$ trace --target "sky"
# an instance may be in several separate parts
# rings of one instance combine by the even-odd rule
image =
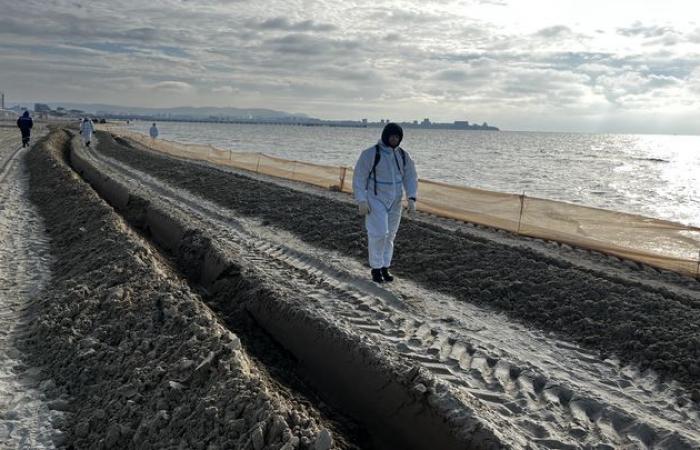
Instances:
[[[486,122],[510,130],[700,134],[700,2],[693,0],[403,0],[399,1],[257,0],[174,0],[150,1],[0,0],[0,88],[10,103],[21,101],[102,103],[148,107],[209,106],[275,109],[327,119],[414,120]]]

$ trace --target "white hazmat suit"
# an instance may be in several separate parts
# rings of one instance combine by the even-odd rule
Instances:
[[[368,238],[369,263],[372,269],[380,269],[390,267],[393,255],[395,237],[397,233],[401,217],[402,200],[404,188],[408,197],[414,202],[417,194],[417,175],[414,162],[409,153],[397,148],[392,148],[380,140],[377,145],[364,150],[361,154],[355,166],[353,180],[353,190],[356,201],[361,204],[366,201],[370,209],[365,219]],[[380,153],[380,158],[373,172],[377,148]]]
[[[80,126],[80,133],[85,144],[85,145],[89,146],[92,139],[92,135],[94,132],[94,127],[93,122],[89,119],[84,119]]]

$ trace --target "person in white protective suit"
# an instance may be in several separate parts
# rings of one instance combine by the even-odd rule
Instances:
[[[417,176],[415,164],[409,153],[398,147],[403,138],[403,130],[398,124],[390,123],[385,126],[378,143],[362,152],[354,168],[353,190],[360,214],[364,216],[368,239],[368,249],[372,280],[378,283],[393,281],[393,276],[389,273],[394,249],[394,240],[398,230],[401,216],[403,194],[405,189],[408,199],[407,213],[414,213],[417,193]]]
[[[159,133],[157,126],[156,128],[156,123],[153,123],[151,128],[149,129],[149,133],[151,138],[155,139],[158,137]]]
[[[80,126],[80,133],[84,142],[87,147],[89,147],[91,142],[93,131],[94,133],[94,126],[92,120],[88,118],[84,118]]]

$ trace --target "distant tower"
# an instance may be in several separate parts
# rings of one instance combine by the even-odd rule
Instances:
[[[5,96],[4,92],[0,91],[0,110],[4,110],[5,108]]]

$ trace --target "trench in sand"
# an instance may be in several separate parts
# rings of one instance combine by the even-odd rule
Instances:
[[[51,251],[56,257],[51,284],[44,290],[28,337],[34,361],[54,379],[67,415],[65,443],[80,448],[104,447],[109,448],[241,448],[290,449],[329,448],[333,436],[333,448],[357,448],[365,445],[321,415],[313,401],[285,388],[250,361],[235,334],[228,331],[152,246],[130,229],[106,203],[63,162],[65,135],[60,131],[27,157],[32,175],[32,199],[48,222],[46,229],[52,239]]]

